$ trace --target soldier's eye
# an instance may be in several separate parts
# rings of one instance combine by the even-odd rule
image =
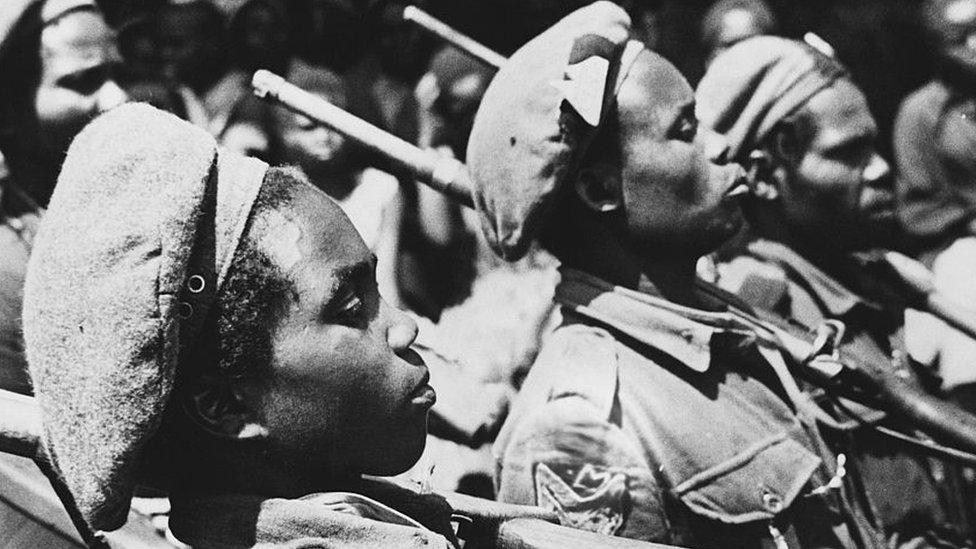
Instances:
[[[338,324],[353,327],[361,325],[363,318],[364,302],[354,290],[348,290],[336,307],[333,311],[329,318],[330,323]]]
[[[669,138],[691,143],[694,139],[697,133],[698,125],[697,119],[693,116],[687,114],[680,117],[676,122],[669,133]]]

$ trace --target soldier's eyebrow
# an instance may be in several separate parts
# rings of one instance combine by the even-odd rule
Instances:
[[[339,267],[335,270],[328,300],[323,304],[322,311],[326,314],[342,304],[347,294],[350,289],[362,287],[366,281],[375,276],[375,269],[377,261],[375,254],[370,254],[369,256],[353,264]]]
[[[848,133],[832,138],[825,139],[821,149],[828,152],[839,152],[867,147],[871,146],[876,138],[876,133],[865,127],[862,131]]]

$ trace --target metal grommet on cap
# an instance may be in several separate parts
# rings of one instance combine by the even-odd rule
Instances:
[[[783,510],[784,506],[783,498],[777,494],[769,491],[765,491],[762,495],[762,506],[768,511],[773,514],[778,514]]]
[[[206,281],[203,276],[199,275],[192,275],[188,280],[186,284],[187,288],[190,292],[194,294],[198,294],[202,292],[206,287]]]
[[[178,302],[178,316],[182,319],[186,319],[190,318],[193,314],[194,310],[191,304],[186,302]]]

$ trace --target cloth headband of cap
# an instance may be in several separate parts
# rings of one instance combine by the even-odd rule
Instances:
[[[216,295],[225,282],[236,251],[243,236],[252,209],[269,166],[259,160],[218,151],[206,184],[207,188],[201,206],[201,217],[193,252],[188,265],[187,277],[179,306],[185,332],[180,339],[183,352],[192,349],[198,338]]]
[[[567,107],[577,114],[582,121],[592,128],[598,128],[626,78],[639,53],[645,49],[643,44],[635,40],[628,41],[623,49],[601,35],[588,34],[577,38],[573,45],[563,80],[552,83],[563,93],[563,104],[564,113]]]

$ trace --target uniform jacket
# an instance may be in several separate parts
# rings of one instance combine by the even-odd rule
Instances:
[[[617,287],[579,271],[565,270],[555,296],[566,319],[544,346],[496,443],[499,499],[513,503],[534,504],[554,510],[565,525],[633,538],[698,547],[875,547],[880,541],[864,514],[855,507],[834,457],[826,448],[799,392],[777,351],[758,345],[730,314],[683,307],[654,296]]]
[[[745,244],[740,255],[718,267],[718,284],[725,289],[736,293],[752,306],[774,312],[782,318],[796,321],[807,327],[815,327],[826,319],[842,320],[846,328],[842,346],[845,352],[862,360],[885,365],[897,376],[919,382],[918,373],[922,371],[909,355],[903,335],[904,310],[896,306],[883,305],[858,295],[786,246],[770,240],[754,239]],[[966,519],[954,477],[954,469],[941,462],[930,460],[865,428],[845,432],[830,432],[828,437],[835,448],[851,456],[865,487],[866,505],[872,509],[890,537],[957,536]],[[831,412],[840,419],[850,419],[834,407]],[[865,417],[875,415],[865,409]]]

